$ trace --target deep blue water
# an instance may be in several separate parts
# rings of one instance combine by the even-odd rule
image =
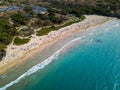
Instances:
[[[98,31],[92,36],[89,36],[85,38],[82,42],[79,40],[73,45],[65,50],[65,52],[62,52],[52,63],[48,65],[43,69],[39,70],[31,75],[27,76],[23,79],[22,79],[17,83],[8,88],[8,90],[120,90],[120,21],[116,20],[107,24],[102,27],[97,28]]]

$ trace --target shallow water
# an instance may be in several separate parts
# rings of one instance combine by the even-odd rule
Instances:
[[[85,35],[81,34],[80,33],[76,34],[75,39],[72,40],[57,51],[43,62],[33,67],[17,78],[9,82],[8,84],[1,86],[0,90],[6,89],[9,90],[120,90],[120,20],[115,20],[113,21],[105,24],[93,30],[88,31]],[[35,57],[38,59],[39,55]]]

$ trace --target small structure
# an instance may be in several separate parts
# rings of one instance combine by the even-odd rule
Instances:
[[[34,33],[33,29],[27,26],[25,26],[21,28],[20,32],[20,36],[23,37],[29,36]]]

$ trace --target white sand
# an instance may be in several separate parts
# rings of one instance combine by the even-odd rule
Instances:
[[[69,35],[82,30],[86,30],[88,28],[92,28],[94,27],[102,24],[109,20],[113,19],[109,17],[109,18],[107,17],[95,15],[90,15],[85,17],[87,18],[84,21],[77,23],[74,24],[63,28],[57,31],[51,31],[48,35],[37,37],[39,36],[33,35],[32,34],[31,41],[30,39],[29,43],[23,45],[17,46],[12,43],[7,47],[6,51],[7,51],[6,55],[0,63],[0,74],[4,73],[10,69],[11,68],[17,65],[18,65],[36,54],[37,54],[37,52],[42,50],[46,47],[54,43],[60,39],[65,37]]]

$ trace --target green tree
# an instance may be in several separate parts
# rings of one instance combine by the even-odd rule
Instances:
[[[16,25],[26,25],[27,24],[29,19],[25,14],[18,12],[18,13],[13,15],[12,18],[12,19]]]

